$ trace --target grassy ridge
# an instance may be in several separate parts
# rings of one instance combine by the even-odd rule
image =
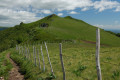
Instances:
[[[37,40],[45,41],[46,40],[58,40],[56,39],[61,40],[61,39],[64,40],[83,40],[95,42],[96,40],[96,27],[93,26],[88,24],[81,20],[77,20],[70,17],[64,17],[66,18],[59,17],[55,15],[51,17],[50,16],[46,17],[41,20],[31,23],[24,25],[29,28],[33,28],[34,26],[34,30],[37,32],[33,33],[34,37],[33,36],[34,41]],[[111,34],[107,32],[102,29],[101,30],[101,44],[104,44],[114,46],[119,46],[120,44],[119,39],[120,41],[120,38],[115,36],[116,35]],[[48,23],[49,25],[49,27],[45,28],[41,28],[40,25],[41,24],[43,23]]]
[[[64,43],[63,44],[63,58],[66,74],[66,79],[69,80],[82,80],[86,79],[91,80],[97,80],[95,57],[95,45],[89,45],[82,43],[82,44]],[[102,76],[103,80],[118,80],[120,77],[120,70],[119,68],[120,64],[119,60],[120,60],[119,54],[120,56],[120,48],[114,47],[113,49],[112,47],[108,48],[104,47],[105,48],[101,48],[101,52],[100,56],[101,64]],[[43,51],[45,60],[46,72],[43,73],[43,67],[41,54],[40,54],[42,70],[38,70],[38,66],[35,69],[33,55],[32,46],[30,46],[30,50],[31,56],[32,56],[30,61],[31,63],[28,62],[26,62],[30,60],[22,60],[23,57],[17,53],[11,54],[11,57],[19,63],[20,62],[23,64],[19,66],[21,66],[23,71],[26,72],[27,70],[27,74],[25,74],[28,80],[36,79],[36,80],[41,78],[45,79],[46,77],[50,76],[50,66],[48,61],[46,52],[44,44],[40,44],[43,45]],[[62,71],[60,62],[59,51],[59,45],[55,43],[51,44],[52,43],[48,43],[48,48],[51,60],[51,61],[56,78],[52,80],[61,80],[62,78]],[[40,48],[40,45],[34,45],[38,48]],[[32,62],[33,65],[31,65]],[[38,64],[38,62],[36,63]]]

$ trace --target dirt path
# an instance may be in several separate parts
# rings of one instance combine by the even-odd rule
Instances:
[[[18,67],[17,65],[10,57],[10,52],[9,54],[8,52],[7,57],[10,61],[13,66],[13,67],[9,73],[9,77],[8,80],[24,80],[24,75],[21,75],[19,71],[20,67],[19,69],[19,65]]]

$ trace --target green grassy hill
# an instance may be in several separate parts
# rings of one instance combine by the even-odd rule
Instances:
[[[26,24],[21,22],[20,24],[2,31],[0,31],[0,45],[3,45],[0,48],[1,51],[8,48],[13,47],[17,44],[19,44],[25,42],[32,42],[53,41],[64,41],[62,40],[71,41],[76,40],[77,42],[84,41],[88,42],[93,43],[96,41],[96,27],[89,24],[81,20],[78,20],[73,18],[69,16],[62,18],[64,17],[59,17],[54,14],[49,16],[48,16],[38,21]],[[101,31],[101,44],[107,45],[110,46],[119,46],[120,44],[120,38],[115,36],[116,35],[110,34],[111,33],[104,31],[102,28]]]

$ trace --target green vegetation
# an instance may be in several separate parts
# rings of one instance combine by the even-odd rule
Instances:
[[[8,80],[9,71],[11,70],[12,66],[10,62],[7,57],[8,51],[3,51],[5,52],[0,53],[0,77],[4,77],[5,80]]]
[[[78,44],[74,43],[63,43],[63,58],[66,75],[66,79],[69,80],[96,80],[97,78],[96,64],[95,57],[95,45],[93,44],[87,44],[82,42]],[[28,80],[44,80],[47,78],[51,78],[51,72],[49,63],[47,57],[47,55],[44,44],[34,45],[39,49],[39,53],[40,51],[40,45],[44,46],[43,47],[43,51],[45,62],[46,71],[44,73],[43,71],[43,67],[42,58],[41,54],[39,54],[40,57],[42,70],[39,70],[38,64],[38,60],[37,62],[37,66],[36,68],[34,64],[33,53],[33,49],[32,45],[29,45],[31,57],[30,59],[25,59],[25,57],[23,57],[23,54],[18,55],[18,50],[17,52],[13,50],[11,56],[13,60],[14,60],[20,65],[21,71],[25,76],[25,79]],[[120,68],[119,70],[120,64],[120,48],[118,47],[106,47],[102,46],[100,56],[101,65],[102,75],[102,79],[105,80],[119,80],[120,78]],[[57,43],[47,43],[48,48],[51,60],[51,61],[53,68],[55,76],[55,79],[52,80],[60,80],[61,80],[63,76],[62,77],[62,72],[60,60],[59,51],[59,44]],[[49,79],[47,80],[51,80],[52,79]]]
[[[30,43],[46,41],[53,42],[57,42],[66,41],[64,40],[73,42],[74,40],[78,42],[83,41],[91,41],[89,42],[94,43],[96,40],[96,27],[95,27],[84,22],[85,21],[75,19],[69,16],[65,17],[66,18],[59,17],[53,14],[35,22],[30,23],[26,24],[22,22],[20,24],[10,28],[0,31],[0,51],[6,50],[6,49],[10,48],[15,47],[16,44],[26,43]],[[102,28],[101,30],[101,44],[103,44],[109,46],[120,46],[120,38],[116,36],[115,35],[105,31]]]

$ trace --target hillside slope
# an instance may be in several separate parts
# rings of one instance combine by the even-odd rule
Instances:
[[[45,41],[58,41],[65,40],[70,41],[75,40],[79,41],[83,40],[84,41],[88,41],[95,42],[96,40],[96,27],[95,27],[84,22],[85,21],[75,19],[69,16],[62,18],[64,17],[59,17],[54,14],[49,16],[48,16],[38,21],[26,24],[21,22],[19,25],[17,25],[14,27],[6,29],[7,30],[0,31],[0,49],[1,51],[8,48],[13,47],[17,44],[23,43],[24,42]],[[120,38],[101,29],[101,44],[109,45],[114,46],[119,46],[120,44]]]
[[[36,27],[38,30],[38,32],[41,30],[49,35],[50,33],[50,35],[55,37],[56,39],[71,40],[83,40],[95,42],[96,40],[96,27],[95,27],[84,22],[85,21],[75,19],[69,16],[65,17],[66,18],[59,17],[55,15],[50,15],[52,16],[49,16],[41,20],[28,24],[26,25],[37,25]],[[107,32],[102,29],[101,30],[101,44],[111,45],[116,46],[120,44],[119,39],[120,41],[120,38],[115,36],[116,35],[111,34]],[[50,25],[46,28],[37,28],[43,23],[47,23]],[[37,37],[37,34],[36,35]]]

